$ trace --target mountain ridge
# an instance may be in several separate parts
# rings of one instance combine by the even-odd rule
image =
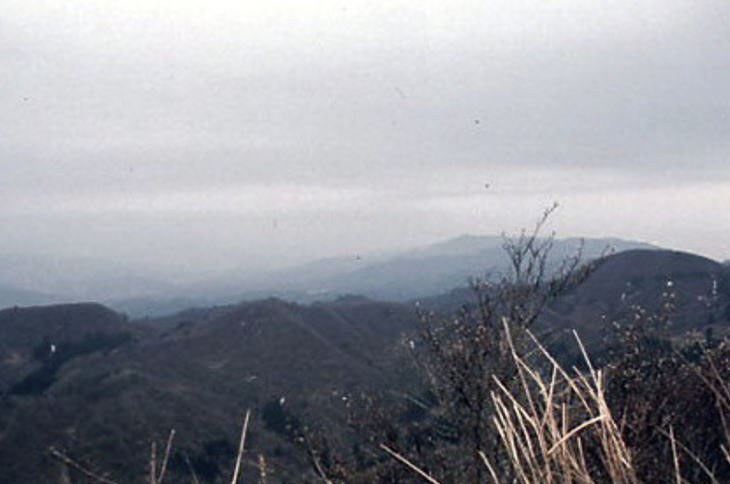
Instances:
[[[144,479],[150,439],[163,440],[171,427],[178,431],[169,475],[174,479],[190,476],[186,455],[199,477],[208,482],[220,477],[235,456],[236,424],[243,409],[252,408],[253,416],[249,445],[250,451],[264,454],[271,469],[271,482],[315,481],[304,454],[297,453],[292,436],[305,425],[318,422],[346,429],[348,401],[371,390],[416,396],[422,390],[404,341],[414,341],[421,321],[413,303],[375,301],[353,294],[330,302],[297,303],[274,298],[206,308],[190,309],[160,319],[130,320],[106,307],[92,303],[0,310],[0,465],[8,482],[56,482],[60,469],[44,456],[49,445],[69,451],[73,457],[109,471],[115,477],[134,482]],[[643,305],[650,311],[660,305],[669,280],[676,291],[677,317],[670,330],[675,334],[712,327],[719,336],[730,332],[730,279],[725,266],[693,254],[662,250],[634,250],[606,256],[584,283],[546,307],[539,334],[567,332],[576,328],[591,352],[601,341],[602,327],[631,314],[633,304]],[[717,297],[711,301],[697,299],[712,290],[717,279]],[[628,280],[637,290],[622,297]],[[255,479],[255,468],[249,467],[247,478]]]
[[[155,317],[176,312],[187,307],[227,304],[273,296],[303,302],[334,299],[345,294],[361,294],[374,299],[406,301],[410,299],[435,295],[465,283],[472,277],[484,277],[486,273],[505,270],[507,263],[502,246],[505,239],[500,236],[464,235],[409,250],[333,257],[311,261],[301,265],[264,273],[236,270],[223,275],[209,276],[195,283],[169,282],[131,267],[117,273],[118,263],[95,269],[99,262],[90,259],[34,258],[24,259],[20,256],[0,257],[0,269],[5,268],[6,288],[0,287],[0,306],[97,300],[133,317]],[[640,247],[654,247],[649,244],[612,238],[590,239],[569,238],[555,240],[553,251],[556,260],[573,254],[584,243],[584,257],[595,258],[613,245],[618,250]]]

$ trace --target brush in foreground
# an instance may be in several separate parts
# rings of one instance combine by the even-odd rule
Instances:
[[[582,372],[574,368],[572,376],[556,361],[531,333],[527,332],[548,365],[531,364],[515,350],[507,321],[503,321],[513,362],[516,366],[516,379],[511,385],[494,377],[497,388],[491,395],[494,406],[493,423],[508,462],[492,462],[484,452],[478,452],[494,483],[502,482],[496,469],[502,469],[514,478],[502,477],[506,481],[528,484],[612,482],[622,484],[638,484],[632,464],[631,455],[613,418],[605,398],[604,378],[602,372],[594,369],[576,333],[575,337],[589,371]],[[430,483],[439,483],[435,478],[390,448],[381,445],[382,449]]]

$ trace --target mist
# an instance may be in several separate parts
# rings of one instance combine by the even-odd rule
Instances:
[[[229,269],[268,270],[327,256],[410,248],[463,234],[497,234],[527,226],[554,200],[562,205],[550,224],[561,236],[624,237],[726,259],[730,253],[730,170],[727,163],[730,135],[730,5],[721,1],[555,2],[265,2],[207,2],[204,8],[192,1],[64,2],[6,1],[0,19],[0,139],[0,221],[3,237],[1,252],[87,257],[142,267],[173,278]]]

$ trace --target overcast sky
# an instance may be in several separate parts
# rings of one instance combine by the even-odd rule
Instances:
[[[46,252],[100,257],[193,270],[231,265],[280,265],[314,257],[410,246],[467,233],[494,234],[527,226],[555,199],[562,205],[551,223],[560,236],[619,236],[697,252],[719,259],[730,258],[730,1],[662,0],[291,1],[3,0],[0,12],[0,252]]]

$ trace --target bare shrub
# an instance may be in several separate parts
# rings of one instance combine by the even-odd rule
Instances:
[[[709,337],[704,342],[670,337],[666,327],[671,323],[673,296],[665,293],[665,301],[657,312],[651,313],[637,306],[630,320],[616,324],[616,341],[610,350],[605,366],[607,377],[607,399],[614,412],[620,416],[620,427],[627,444],[632,449],[637,476],[644,482],[730,482],[730,467],[726,454],[730,429],[730,394],[727,383],[730,379],[730,343]]]
[[[542,238],[541,232],[557,204],[544,211],[531,232],[523,230],[517,238],[505,238],[503,246],[509,262],[509,271],[496,279],[489,277],[472,281],[471,285],[478,302],[475,308],[467,308],[447,318],[440,318],[432,313],[423,314],[421,337],[416,345],[416,358],[425,374],[428,384],[438,398],[438,404],[431,412],[437,417],[449,421],[457,430],[458,442],[454,443],[456,459],[450,464],[461,469],[459,481],[483,482],[485,470],[478,452],[484,452],[493,459],[501,475],[510,475],[512,469],[492,425],[496,409],[491,396],[499,387],[498,383],[509,391],[519,384],[519,369],[515,362],[515,356],[521,358],[527,354],[530,343],[527,331],[537,319],[545,305],[584,279],[590,272],[592,265],[581,265],[581,251],[555,265],[551,265],[549,257],[554,241],[554,233]]]

